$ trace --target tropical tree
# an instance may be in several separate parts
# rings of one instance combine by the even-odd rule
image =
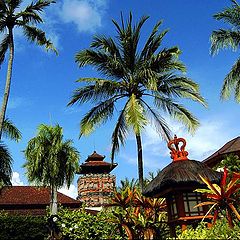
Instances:
[[[5,185],[11,185],[12,168],[11,168],[13,160],[9,151],[6,145],[1,142],[0,143],[0,187],[1,187]],[[3,136],[12,140],[14,140],[18,142],[21,138],[21,133],[13,123],[13,122],[7,118],[4,120],[3,127]]]
[[[10,186],[8,185],[12,185],[11,184],[12,168],[11,168],[13,160],[9,151],[7,147],[2,143],[0,143],[0,188],[4,186],[5,185]]]
[[[44,22],[43,21],[39,14],[48,6],[56,1],[50,0],[40,0],[33,2],[24,9],[23,10],[19,10],[21,4],[24,0],[0,0],[0,33],[5,34],[0,44],[0,64],[2,64],[5,58],[6,53],[9,49],[9,55],[7,73],[5,87],[2,104],[0,115],[0,140],[2,134],[3,124],[7,107],[8,100],[9,96],[11,83],[14,54],[14,28],[18,28],[22,29],[26,37],[30,42],[34,42],[38,45],[45,46],[47,50],[52,50],[56,51],[51,41],[45,37],[45,32],[40,29],[36,27],[36,24]]]
[[[71,100],[68,105],[81,104],[88,102],[96,104],[84,117],[81,121],[80,126],[80,136],[89,134],[99,125],[112,118],[114,112],[118,112],[118,118],[112,134],[112,161],[114,161],[115,152],[119,150],[120,144],[124,144],[128,133],[132,130],[135,136],[137,145],[139,184],[142,190],[143,185],[143,165],[141,133],[150,120],[155,126],[157,130],[163,138],[168,140],[171,138],[169,129],[162,115],[156,110],[162,110],[187,125],[189,130],[193,131],[199,124],[196,118],[182,105],[175,101],[178,98],[187,98],[204,104],[204,99],[200,96],[198,85],[190,79],[180,73],[186,70],[184,64],[178,60],[180,53],[179,47],[164,48],[159,50],[162,40],[168,31],[166,30],[159,32],[159,28],[162,22],[160,21],[156,24],[142,49],[140,51],[139,41],[141,29],[148,17],[142,17],[138,23],[134,25],[132,19],[131,12],[128,20],[125,24],[122,16],[120,26],[114,19],[113,22],[117,31],[117,35],[116,39],[104,36],[95,36],[89,48],[81,51],[76,54],[76,62],[82,67],[89,65],[93,66],[102,74],[107,78],[80,78],[78,82],[87,84],[75,90]],[[117,108],[116,103],[120,103]]]
[[[72,146],[72,140],[63,141],[63,132],[62,128],[58,125],[54,126],[50,126],[42,124],[38,128],[38,132],[36,137],[32,138],[28,143],[26,150],[24,151],[26,160],[27,160],[24,166],[26,168],[28,180],[38,185],[46,186],[50,186],[51,192],[51,198],[50,211],[53,216],[57,213],[57,189],[65,185],[69,187],[74,178],[74,174],[78,167],[79,154],[77,150]]]
[[[226,29],[219,29],[212,32],[211,39],[211,54],[213,55],[218,53],[220,49],[225,49],[229,48],[235,51],[239,49],[240,39],[240,7],[236,0],[231,0],[232,4],[231,6],[226,8],[222,11],[214,15],[214,18],[228,24],[230,28]],[[221,92],[221,99],[228,99],[233,92],[234,94],[236,102],[240,102],[240,77],[239,73],[240,69],[240,59],[239,57],[232,67],[229,73],[226,75]]]

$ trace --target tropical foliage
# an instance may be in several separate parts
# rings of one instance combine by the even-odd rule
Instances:
[[[226,155],[222,161],[216,166],[216,169],[222,168],[222,169],[226,166],[227,169],[230,175],[234,172],[240,173],[240,160],[238,156],[233,154],[229,154],[227,155]]]
[[[21,0],[0,0],[0,33],[5,34],[0,44],[0,65],[2,64],[5,58],[6,53],[9,49],[9,55],[7,73],[4,93],[3,98],[2,106],[0,114],[0,140],[2,134],[3,124],[5,117],[9,95],[11,83],[13,62],[14,56],[14,28],[18,28],[22,29],[26,37],[30,42],[34,42],[38,45],[45,46],[47,50],[52,50],[56,51],[51,41],[46,38],[44,31],[36,27],[36,24],[42,23],[43,19],[40,17],[40,13],[47,7],[52,3],[56,2],[52,0],[38,0],[26,6],[24,10],[20,10],[20,6],[23,1]]]
[[[65,185],[69,187],[72,181],[73,181],[74,175],[78,167],[79,154],[77,150],[72,146],[72,140],[67,140],[63,141],[63,129],[59,125],[53,126],[43,125],[42,123],[38,128],[37,136],[31,139],[28,143],[26,150],[24,151],[26,160],[27,160],[24,166],[26,168],[28,180],[37,184],[45,186],[50,186],[51,190],[51,204],[50,206],[52,215],[57,213],[57,189]]]
[[[219,185],[215,184],[212,184],[211,181],[200,176],[203,182],[207,185],[208,189],[198,189],[194,191],[205,193],[206,197],[208,201],[201,203],[196,206],[197,207],[205,205],[212,205],[209,211],[214,210],[214,217],[213,222],[214,224],[219,216],[219,213],[226,215],[227,220],[230,227],[233,227],[234,223],[233,222],[233,214],[240,222],[240,215],[235,207],[239,206],[240,202],[240,193],[238,192],[240,188],[240,184],[236,182],[240,179],[240,173],[233,173],[231,178],[229,180],[228,177],[228,172],[226,168],[224,168],[224,172],[221,181]]]
[[[143,168],[141,132],[150,121],[155,126],[158,133],[165,139],[170,140],[170,130],[163,117],[158,110],[160,110],[181,121],[192,131],[199,125],[198,120],[182,105],[175,100],[182,98],[187,98],[205,104],[204,100],[199,93],[199,88],[197,84],[182,74],[186,69],[183,63],[178,58],[181,52],[178,47],[164,48],[160,49],[161,43],[168,30],[159,31],[162,21],[160,21],[156,24],[141,50],[139,42],[141,30],[148,17],[142,17],[138,23],[134,24],[131,12],[129,18],[125,23],[121,15],[121,25],[114,20],[113,21],[117,31],[117,38],[113,38],[104,36],[95,36],[89,48],[81,51],[76,54],[76,62],[82,67],[89,65],[94,67],[106,78],[81,78],[77,81],[86,85],[76,89],[69,104],[83,104],[87,102],[96,104],[84,117],[81,121],[80,126],[80,136],[90,134],[96,127],[112,118],[115,112],[118,116],[116,124],[112,134],[112,160],[114,160],[115,153],[119,150],[120,144],[124,145],[128,133],[132,130],[136,138],[137,146],[139,182],[141,190],[143,187]]]
[[[99,213],[95,215],[88,213],[86,210],[82,209],[72,211],[67,209],[60,209],[58,213],[59,219],[56,223],[61,231],[62,232],[58,235],[67,240],[88,239],[96,240],[101,239],[122,239],[117,229],[117,225],[109,221],[111,218],[111,214],[105,211]]]
[[[11,185],[12,168],[11,170],[11,168],[13,160],[9,151],[6,145],[1,142],[0,143],[0,187],[1,187],[5,185]],[[21,138],[21,133],[13,123],[13,122],[7,118],[4,120],[3,127],[3,136],[12,140],[14,140],[18,142]]]
[[[164,199],[159,199],[147,198],[141,195],[141,193],[137,189],[132,190],[129,188],[124,189],[126,190],[116,192],[111,202],[108,206],[113,207],[112,212],[112,221],[119,226],[118,227],[120,234],[123,238],[126,234],[129,239],[164,239],[168,236],[169,232],[168,227],[166,223],[166,205]]]
[[[232,0],[232,6],[226,8],[222,11],[214,15],[214,18],[228,24],[230,28],[226,29],[219,29],[212,32],[211,39],[211,54],[216,54],[221,49],[230,48],[235,51],[239,49],[240,35],[239,29],[240,27],[240,7],[236,0]],[[240,103],[240,79],[239,75],[240,67],[240,59],[239,57],[232,67],[229,73],[225,77],[221,93],[221,98],[226,99],[230,97],[231,93],[234,93],[235,100]]]
[[[10,215],[4,212],[0,212],[0,229],[1,227],[0,235],[0,239],[5,240],[21,240],[25,239],[32,240],[40,240],[47,239],[48,234],[48,230],[46,226],[46,221],[45,217],[28,216],[18,216]]]
[[[11,185],[12,168],[11,168],[13,160],[9,151],[7,147],[2,143],[0,143],[0,188],[5,185]]]
[[[225,218],[219,220],[217,220],[215,225],[214,225],[210,228],[208,228],[204,222],[200,223],[196,228],[191,228],[193,227],[189,226],[188,227],[185,231],[181,232],[177,235],[177,239],[227,239],[240,239],[240,225],[235,225],[234,228],[230,228]]]

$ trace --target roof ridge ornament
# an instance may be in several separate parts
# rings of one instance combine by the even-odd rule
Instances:
[[[186,141],[184,138],[177,138],[176,134],[175,136],[174,134],[174,139],[169,141],[168,146],[168,148],[172,151],[170,152],[172,160],[175,161],[188,160],[188,153],[189,152],[185,151]],[[179,143],[182,143],[182,145],[179,150]]]

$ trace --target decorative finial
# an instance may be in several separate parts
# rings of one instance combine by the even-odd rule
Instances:
[[[177,138],[176,134],[175,136],[174,134],[174,139],[169,141],[168,146],[168,147],[171,151],[170,153],[173,160],[173,161],[188,160],[187,155],[188,157],[188,153],[189,152],[185,151],[186,141],[184,138]],[[182,145],[179,150],[179,146],[178,146],[181,141],[182,143]],[[173,145],[175,146],[172,146]]]

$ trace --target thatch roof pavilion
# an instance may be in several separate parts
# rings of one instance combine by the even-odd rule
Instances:
[[[146,187],[143,192],[144,195],[150,197],[162,197],[166,198],[168,213],[168,221],[171,231],[172,236],[175,236],[175,226],[180,225],[184,231],[187,224],[194,224],[200,221],[205,216],[209,209],[205,206],[195,208],[193,207],[204,201],[204,197],[199,193],[193,191],[196,189],[206,187],[199,175],[210,180],[214,183],[220,182],[222,174],[213,170],[203,163],[198,161],[188,159],[188,152],[185,151],[186,141],[182,138],[178,138],[175,136],[168,144],[173,162],[164,168]],[[213,217],[209,215],[205,219],[210,219]],[[179,148],[179,143],[183,144]]]
[[[145,189],[143,193],[145,196],[152,197],[165,197],[169,192],[173,192],[174,190],[178,190],[179,188],[184,189],[192,189],[192,187],[199,188],[204,187],[205,185],[199,176],[199,174],[205,178],[207,178],[214,183],[218,183],[221,177],[221,173],[214,171],[206,165],[201,162],[193,160],[186,161],[174,161],[164,168],[148,185]]]

